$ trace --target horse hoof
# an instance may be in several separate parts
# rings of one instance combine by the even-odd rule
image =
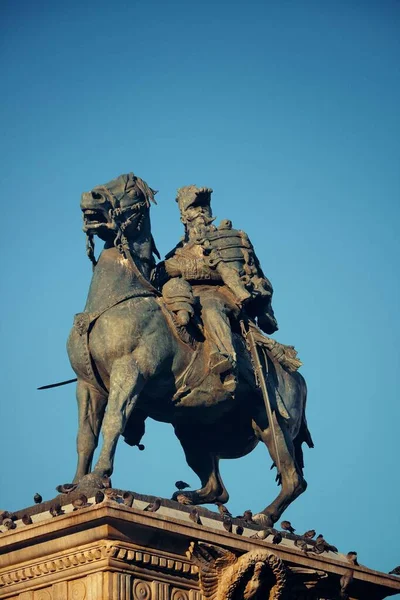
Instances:
[[[82,492],[89,497],[91,495],[95,495],[96,491],[103,488],[104,486],[102,477],[101,477],[93,473],[91,473],[86,475],[80,479],[75,490],[76,491]]]
[[[262,513],[258,513],[254,515],[253,514],[252,520],[263,529],[272,528],[273,528],[274,524],[274,523],[271,517]]]
[[[180,492],[176,492],[175,494],[174,492],[172,499],[176,501],[181,504],[188,505],[192,505],[194,504],[192,499],[186,494]]]

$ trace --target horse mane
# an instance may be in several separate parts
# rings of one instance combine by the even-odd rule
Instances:
[[[152,202],[157,205],[154,195],[158,193],[157,191],[152,189],[148,185],[145,181],[131,173],[132,176],[135,184],[144,196],[146,200],[147,207],[149,208]]]

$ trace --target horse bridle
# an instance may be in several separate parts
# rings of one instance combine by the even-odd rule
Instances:
[[[142,213],[142,218],[138,223],[137,228],[140,230],[144,217],[144,213],[142,210],[144,207],[149,208],[150,202],[146,199],[124,208],[118,207],[118,198],[105,186],[99,186],[94,189],[104,194],[109,201],[112,207],[109,212],[109,217],[117,226],[117,234],[114,241],[114,246],[118,249],[122,256],[128,260],[135,275],[142,285],[156,296],[161,296],[160,292],[144,277],[137,265],[132,255],[128,241],[124,233],[126,229],[138,213]],[[129,211],[133,211],[131,216],[121,223],[121,216]]]

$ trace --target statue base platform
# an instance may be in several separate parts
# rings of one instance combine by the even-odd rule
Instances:
[[[149,503],[135,498],[132,508],[110,500],[74,511],[71,504],[62,506],[65,513],[53,518],[48,511],[48,503],[17,512],[17,517],[27,514],[31,515],[32,523],[25,526],[21,520],[16,520],[14,529],[6,530],[4,523],[0,528],[0,599],[17,600],[210,600],[253,598],[250,588],[241,591],[233,585],[229,593],[219,590],[212,596],[203,587],[199,574],[199,566],[187,550],[193,541],[216,546],[240,558],[250,552],[269,551],[280,564],[279,587],[272,575],[270,591],[261,598],[282,598],[307,600],[347,598],[355,600],[371,600],[384,598],[400,592],[400,578],[375,571],[362,566],[352,566],[353,579],[345,596],[340,596],[340,578],[349,571],[349,563],[345,555],[329,552],[319,555],[303,552],[294,545],[295,536],[286,535],[278,546],[264,540],[250,538],[258,529],[246,526],[242,535],[225,531],[220,514],[198,508],[202,524],[196,524],[189,518],[191,507],[163,500],[158,512],[147,512],[142,509]]]

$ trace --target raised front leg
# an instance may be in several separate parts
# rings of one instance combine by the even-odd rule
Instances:
[[[90,472],[94,452],[97,446],[99,434],[104,415],[107,400],[106,396],[102,394],[91,385],[79,379],[76,392],[78,405],[78,416],[79,422],[77,440],[78,463],[76,473],[74,478],[74,482],[78,482],[86,475]]]
[[[180,496],[181,500],[186,499],[183,503],[194,504],[203,504],[219,502],[224,504],[229,500],[229,495],[222,481],[219,469],[219,459],[216,455],[209,451],[202,441],[208,439],[205,431],[204,435],[185,430],[184,434],[175,429],[175,432],[181,442],[185,455],[188,464],[198,476],[202,485],[200,489],[193,491],[174,492],[173,500]]]
[[[144,376],[142,375],[136,362],[132,355],[128,355],[116,360],[113,365],[110,377],[110,389],[106,414],[105,414],[102,427],[103,443],[99,458],[93,471],[96,476],[111,475],[113,471],[114,456],[119,438],[124,431],[127,422],[145,382]]]
[[[281,417],[276,417],[275,411],[273,415],[275,427],[277,446],[281,468],[280,478],[281,486],[281,491],[275,500],[262,511],[257,520],[263,525],[268,526],[272,526],[280,517],[284,511],[301,493],[305,491],[307,484],[302,475],[301,470],[296,463],[294,447],[288,431]],[[277,458],[275,448],[272,437],[272,431],[264,411],[260,410],[253,419],[253,427],[256,435],[267,447],[271,457],[275,464],[277,464]],[[265,520],[260,516],[265,515]]]

